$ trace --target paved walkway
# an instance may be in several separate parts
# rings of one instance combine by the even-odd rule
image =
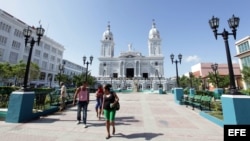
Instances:
[[[121,141],[126,140],[143,141],[147,140],[154,141],[223,141],[223,128],[200,116],[197,109],[193,111],[191,108],[187,108],[184,106],[176,104],[172,94],[158,95],[160,94],[144,94],[140,93],[126,94],[117,93],[120,99],[121,109],[117,111],[116,126],[116,134],[109,139],[111,141]],[[94,107],[95,103],[95,99],[94,94],[91,94],[91,101],[88,108],[88,128],[84,128],[83,124],[76,125],[76,107],[69,107],[66,111],[61,112],[26,123],[7,123],[3,121],[0,121],[0,140],[3,141],[101,141],[105,140],[106,134],[105,123],[103,119],[99,120],[97,119]]]

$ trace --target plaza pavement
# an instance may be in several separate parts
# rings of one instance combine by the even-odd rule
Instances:
[[[127,94],[117,93],[120,99],[121,109],[116,114],[116,134],[109,139],[111,141],[122,141],[126,140],[139,141],[143,141],[147,140],[152,141],[223,141],[223,128],[208,120],[199,115],[199,110],[197,109],[193,110],[183,105],[179,105],[174,102],[174,94],[157,94],[135,93],[125,93]],[[103,118],[100,120],[97,119],[94,107],[95,105],[95,99],[94,94],[91,94],[91,100],[88,109],[88,121],[87,119],[88,128],[84,128],[83,124],[77,125],[76,122],[76,106],[72,107],[68,107],[66,111],[60,112],[25,123],[7,123],[4,121],[0,121],[0,140],[3,141],[101,141],[105,140],[106,135],[105,122]]]

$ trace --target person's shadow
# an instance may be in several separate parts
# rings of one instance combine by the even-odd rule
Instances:
[[[118,133],[113,137],[121,137],[129,139],[142,138],[144,138],[146,140],[151,140],[156,137],[164,134],[160,133],[136,133],[125,135],[122,133]]]

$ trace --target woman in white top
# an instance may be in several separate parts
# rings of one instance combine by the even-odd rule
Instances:
[[[60,93],[60,101],[61,99],[60,111],[63,111],[66,107],[65,101],[66,99],[67,91],[66,87],[62,81],[60,84],[61,88]]]

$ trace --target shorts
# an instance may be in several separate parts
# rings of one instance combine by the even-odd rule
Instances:
[[[116,110],[112,109],[110,109],[108,110],[104,109],[104,116],[107,121],[114,121],[115,119]]]

